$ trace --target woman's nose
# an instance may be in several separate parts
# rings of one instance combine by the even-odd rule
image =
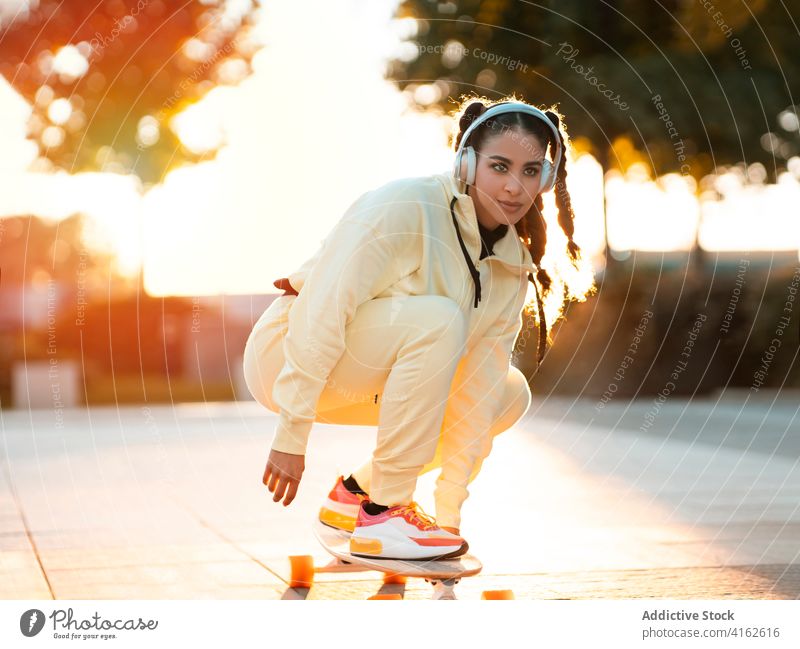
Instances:
[[[521,184],[518,179],[511,174],[510,173],[505,186],[506,191],[512,194],[516,194],[520,192],[521,188]]]

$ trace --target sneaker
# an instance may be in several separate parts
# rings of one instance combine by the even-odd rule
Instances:
[[[369,515],[362,505],[359,510],[355,528],[350,540],[350,553],[357,557],[408,560],[423,560],[453,558],[465,553],[469,547],[464,539],[437,526],[434,520],[423,512],[417,503],[413,502],[409,505],[400,505],[392,507],[377,515]]]
[[[334,486],[328,495],[325,503],[319,511],[319,520],[324,524],[337,529],[353,533],[360,508],[361,502],[368,497],[350,492],[345,486],[343,476],[339,476]]]

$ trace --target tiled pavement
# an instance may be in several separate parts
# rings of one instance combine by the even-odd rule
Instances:
[[[462,599],[478,598],[485,589],[513,589],[517,598],[797,599],[800,594],[800,421],[797,397],[753,401],[741,413],[741,400],[730,395],[723,399],[669,400],[648,433],[636,432],[651,401],[608,405],[598,414],[594,402],[559,398],[534,403],[525,420],[499,438],[464,507],[462,532],[484,564],[484,572],[459,584],[456,591]],[[125,599],[213,598],[316,599],[365,598],[377,592],[403,592],[406,598],[428,598],[431,588],[422,580],[409,580],[405,586],[384,586],[375,572],[319,574],[310,590],[287,587],[289,554],[312,554],[321,565],[329,560],[311,534],[311,520],[333,479],[369,454],[374,428],[315,426],[299,496],[288,509],[274,503],[260,481],[275,419],[258,405],[248,402],[66,410],[61,420],[54,411],[2,411],[0,425],[0,598]],[[431,513],[433,474],[421,478],[416,498]]]

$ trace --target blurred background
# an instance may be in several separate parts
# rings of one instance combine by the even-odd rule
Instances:
[[[553,344],[542,367],[535,373],[536,328],[526,323],[513,360],[528,375],[536,392],[592,397],[598,411],[613,399],[677,394],[800,389],[797,336],[800,331],[800,63],[796,55],[800,2],[755,0],[577,2],[344,0],[335,2],[201,0],[173,3],[157,0],[0,0],[0,403],[4,409],[130,403],[250,399],[241,374],[241,354],[251,326],[275,296],[272,281],[293,271],[312,253],[357,195],[395,178],[449,170],[451,113],[462,96],[517,97],[539,106],[558,105],[573,143],[568,182],[576,213],[576,238],[594,269],[597,292],[585,302],[571,304],[553,332]],[[560,246],[552,205],[548,204],[552,247]]]

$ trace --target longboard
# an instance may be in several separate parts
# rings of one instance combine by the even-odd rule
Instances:
[[[336,529],[328,526],[318,520],[314,522],[313,531],[319,542],[334,559],[330,564],[323,566],[315,566],[313,557],[309,555],[289,556],[291,571],[289,588],[312,588],[315,573],[353,572],[374,570],[384,573],[384,584],[404,584],[407,577],[421,577],[433,585],[433,599],[455,599],[453,588],[461,578],[478,574],[482,569],[482,564],[475,556],[468,553],[454,559],[411,561],[368,558],[351,555],[349,551],[350,532]],[[510,590],[484,590],[481,598],[487,600],[514,599],[514,593]],[[402,594],[390,593],[388,594],[376,594],[368,599],[402,599]]]
[[[307,562],[311,557],[294,557],[293,568],[293,579],[302,577],[303,581],[310,584],[314,572],[336,572],[366,570],[374,570],[385,573],[384,583],[403,583],[406,577],[414,577],[423,578],[434,586],[434,599],[454,599],[453,587],[461,578],[475,575],[481,571],[483,564],[473,555],[468,553],[452,559],[426,560],[404,560],[369,558],[352,555],[349,550],[350,532],[336,529],[316,520],[313,529],[316,537],[320,543],[337,561],[332,565],[322,568],[315,568]]]

